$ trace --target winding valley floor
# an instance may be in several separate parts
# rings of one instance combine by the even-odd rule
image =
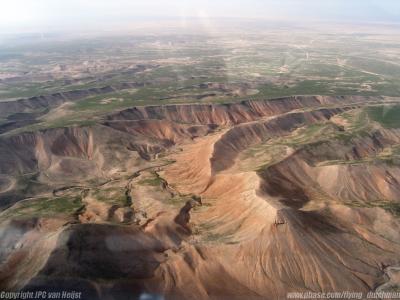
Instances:
[[[356,96],[352,97],[301,96],[259,101],[246,101],[230,104],[192,104],[134,107],[110,114],[94,125],[48,129],[0,137],[0,285],[3,290],[72,288],[83,292],[87,299],[119,299],[122,295],[134,299],[145,293],[164,296],[169,299],[285,299],[288,292],[313,291],[317,292],[395,290],[400,287],[396,276],[387,276],[397,270],[400,263],[400,124],[384,119],[400,106],[398,98]]]

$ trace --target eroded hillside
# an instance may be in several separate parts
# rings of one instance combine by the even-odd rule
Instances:
[[[135,298],[144,293],[163,295],[169,299],[283,299],[289,291],[364,291],[399,288],[395,271],[400,262],[400,123],[391,115],[400,108],[398,99],[373,97],[336,97],[309,96],[224,104],[196,104],[135,107],[108,115],[94,125],[49,129],[0,137],[0,240],[0,286],[7,290],[55,288],[73,288],[82,291],[87,298],[119,299],[121,295]],[[389,267],[393,276],[386,275]]]

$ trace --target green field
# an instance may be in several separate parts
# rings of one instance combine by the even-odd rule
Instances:
[[[81,197],[52,197],[50,198],[38,198],[26,200],[19,202],[10,208],[4,211],[0,216],[0,221],[11,217],[15,218],[34,217],[53,217],[59,215],[68,216],[74,213],[82,207]]]
[[[72,100],[72,104],[55,118],[50,118],[57,107],[45,116],[37,119],[38,123],[12,131],[17,132],[73,125],[91,124],[110,112],[134,106],[180,103],[221,103],[254,99],[269,99],[297,95],[343,95],[388,96],[396,97],[400,95],[400,64],[400,52],[398,35],[383,32],[379,34],[360,33],[327,35],[317,31],[294,28],[289,36],[286,29],[275,29],[271,32],[236,35],[222,33],[216,36],[197,34],[181,36],[177,34],[154,36],[114,36],[83,39],[57,39],[32,44],[26,43],[10,43],[6,49],[0,50],[0,69],[7,75],[0,83],[0,102],[36,96],[43,96],[71,91],[89,90],[93,88],[112,87],[112,92],[87,96]],[[137,87],[131,89],[119,89],[122,83],[130,83]],[[386,126],[394,123],[391,111]],[[371,115],[378,118],[380,111],[370,111]],[[3,120],[9,116],[2,115]]]
[[[378,122],[384,126],[388,128],[400,128],[400,105],[388,106],[390,105],[387,105],[383,106],[379,106],[369,107],[367,111],[368,112],[368,116],[374,121]]]

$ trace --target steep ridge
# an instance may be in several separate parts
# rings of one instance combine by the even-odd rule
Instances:
[[[381,129],[362,137],[356,137],[350,141],[336,140],[309,146],[298,151],[288,158],[260,172],[261,177],[265,179],[262,189],[269,194],[282,197],[282,201],[289,205],[289,200],[293,206],[303,205],[310,199],[309,195],[315,192],[323,193],[341,202],[368,203],[385,200],[397,203],[400,195],[400,186],[397,179],[400,175],[400,167],[388,165],[384,162],[362,162],[370,157],[376,156],[386,148],[400,143],[400,130],[385,130]]]
[[[142,155],[149,154],[155,154],[157,150],[152,151],[152,146],[159,148],[159,151],[179,141],[207,134],[211,130],[209,127],[195,126],[184,126],[155,120],[156,121],[138,122],[134,122],[113,124],[107,123],[90,127],[75,127],[56,129],[51,129],[38,132],[26,133],[19,135],[6,138],[0,140],[0,148],[2,160],[0,170],[1,174],[11,174],[32,172],[42,169],[49,169],[52,156],[76,158],[91,161],[93,160],[102,153],[101,149],[107,150],[107,143],[115,146],[117,148],[129,148],[138,152]],[[112,156],[118,156],[115,152]],[[141,146],[143,143],[145,147]]]
[[[400,248],[399,219],[385,208],[371,203],[393,203],[399,195],[397,179],[400,175],[399,166],[368,159],[380,157],[387,149],[400,143],[400,135],[397,129],[384,129],[378,126],[370,134],[358,133],[351,139],[339,138],[346,129],[330,121],[333,117],[358,108],[365,99],[356,97],[345,98],[319,97],[294,97],[285,99],[224,105],[190,105],[138,108],[123,111],[94,126],[78,128],[55,129],[0,139],[0,148],[6,160],[13,160],[20,170],[14,174],[11,165],[1,163],[5,187],[13,176],[29,172],[40,172],[39,180],[50,182],[67,181],[61,174],[67,174],[76,181],[93,178],[93,172],[111,180],[95,187],[85,186],[82,191],[94,202],[95,192],[101,189],[111,193],[117,185],[125,188],[124,207],[133,212],[135,221],[115,224],[106,216],[86,225],[90,211],[77,210],[73,221],[64,219],[64,227],[54,225],[52,243],[39,260],[40,245],[34,240],[23,242],[19,251],[6,252],[0,271],[2,289],[42,289],[46,287],[73,287],[95,299],[117,299],[129,295],[137,298],[145,293],[164,296],[168,299],[284,299],[289,291],[370,291],[383,284],[385,267],[400,264]],[[254,170],[242,171],[235,167],[241,154],[247,149],[281,138],[290,138],[303,128],[327,123],[337,136],[321,141],[302,144],[273,163]],[[19,254],[30,268],[10,268]],[[10,249],[24,239],[21,234],[8,242]],[[24,236],[37,231],[36,226],[23,227]],[[111,213],[122,208],[118,205],[109,204]],[[26,249],[33,245],[37,248],[28,255]],[[26,272],[26,276],[19,282],[20,272]]]
[[[322,109],[309,112],[285,114],[264,122],[254,122],[241,124],[232,128],[224,134],[224,135],[215,145],[212,161],[213,165],[213,171],[218,172],[231,167],[237,154],[253,144],[260,143],[271,137],[282,135],[302,126],[329,120],[334,115],[341,113],[350,108],[337,108],[333,109]]]
[[[186,192],[191,189],[193,193],[200,193],[207,187],[208,183],[203,183],[201,188],[197,188],[192,185],[190,181],[198,183],[200,179],[208,178],[209,182],[213,175],[227,169],[233,165],[236,157],[240,152],[254,144],[260,143],[273,137],[286,135],[297,128],[314,123],[326,121],[336,114],[341,113],[346,109],[324,109],[315,111],[300,113],[290,113],[265,120],[251,122],[240,124],[222,132],[216,135],[211,138],[207,137],[186,147],[183,152],[173,156],[178,162],[166,169],[165,175],[170,184],[175,185]],[[185,170],[178,168],[182,165],[183,169],[186,164],[193,166]]]
[[[3,207],[21,198],[33,196],[38,190],[29,190],[24,174],[30,174],[34,177],[34,181],[43,185],[40,189],[50,189],[48,185],[52,185],[53,189],[63,186],[74,185],[81,185],[82,181],[97,179],[106,180],[125,173],[130,174],[147,165],[151,159],[173,146],[178,142],[207,134],[213,129],[208,126],[189,126],[156,120],[150,120],[142,122],[110,122],[89,127],[75,127],[56,129],[50,129],[42,131],[22,134],[0,139],[0,174],[17,178],[16,190],[10,190],[0,195]]]
[[[177,163],[168,167],[164,174],[165,178],[179,190],[186,191],[186,186],[196,187],[195,183],[205,177],[197,172],[188,177],[190,170],[196,170],[197,165],[206,166],[208,160],[217,162],[214,172],[208,171],[209,184],[189,190],[196,191],[201,195],[203,204],[208,204],[213,207],[192,215],[193,224],[207,224],[207,231],[224,243],[240,244],[239,251],[233,246],[208,246],[195,251],[189,248],[185,254],[191,253],[191,264],[198,272],[188,271],[181,261],[171,261],[161,268],[164,278],[166,273],[174,274],[174,284],[168,283],[160,289],[163,293],[170,288],[171,297],[186,297],[210,298],[237,297],[262,298],[267,296],[276,299],[286,298],[286,291],[329,291],[340,290],[367,291],[372,289],[379,283],[383,266],[396,264],[399,258],[395,253],[399,250],[399,234],[387,231],[391,226],[398,227],[398,221],[382,210],[377,208],[371,210],[332,206],[310,212],[303,212],[296,210],[309,200],[308,187],[313,187],[313,182],[292,159],[306,150],[300,150],[279,164],[294,168],[282,170],[279,174],[273,173],[275,165],[261,172],[261,181],[251,176],[254,172],[233,175],[229,171],[237,154],[253,144],[260,143],[274,135],[287,134],[298,126],[327,120],[334,115],[324,113],[318,118],[318,113],[301,113],[300,121],[296,121],[296,113],[277,117],[264,121],[241,124],[212,139],[214,146],[213,155],[208,152],[208,159],[181,165],[181,177],[179,170],[180,157],[190,157],[190,147],[185,148],[182,154],[175,156]],[[375,154],[386,146],[398,143],[397,132],[382,130],[356,141],[351,153],[340,153],[340,147],[326,146],[331,152],[348,158]],[[370,168],[364,166],[364,170],[350,178],[343,177],[342,187],[346,181],[351,187],[360,187],[353,193],[371,197],[375,196],[361,191],[365,187],[361,174],[372,179],[375,175],[364,172]],[[191,288],[195,294],[180,294],[188,291],[183,287],[190,282],[190,275],[197,284]],[[221,282],[225,280],[235,284],[222,288],[215,285],[215,281]],[[329,183],[331,171],[319,176]],[[359,250],[365,240],[372,245],[363,248],[361,256]],[[378,214],[384,225],[378,225],[373,214]],[[241,186],[239,178],[245,178],[252,181]],[[348,221],[354,219],[358,220],[356,227]],[[252,270],[251,275],[244,273],[237,270]],[[357,215],[352,217],[342,217],[343,213]],[[379,199],[390,199],[386,193]],[[177,274],[175,270],[183,270],[184,274]],[[285,133],[284,119],[288,121]],[[265,189],[267,181],[270,189]],[[309,158],[318,157],[309,154]],[[201,146],[207,142],[200,141]],[[207,166],[212,169],[213,163]],[[399,177],[396,172],[393,178]],[[251,196],[250,191],[257,194]],[[319,154],[326,158],[325,153]],[[280,124],[275,127],[270,124]]]
[[[181,146],[183,150],[179,153],[173,155],[170,157],[180,163],[176,164],[173,164],[164,171],[160,173],[169,183],[172,186],[179,189],[183,194],[200,194],[209,186],[212,176],[212,165],[211,160],[215,144],[221,137],[224,131],[222,131],[206,137],[198,139],[192,143]]]
[[[175,188],[185,194],[192,193],[201,195],[204,203],[212,202],[213,209],[197,214],[199,223],[207,222],[211,224],[216,223],[208,232],[228,237],[229,239],[236,240],[252,239],[256,233],[272,224],[279,222],[276,218],[276,210],[282,208],[281,203],[275,199],[276,193],[270,195],[262,194],[268,198],[268,203],[259,196],[258,188],[261,183],[255,172],[248,172],[241,174],[230,173],[229,168],[234,165],[235,159],[240,152],[254,144],[261,143],[274,137],[288,135],[297,128],[315,123],[328,121],[331,117],[342,112],[347,109],[323,109],[309,112],[284,114],[276,117],[241,124],[211,137],[206,137],[194,143],[183,147],[183,151],[172,157],[178,162],[170,166],[161,175]],[[302,190],[298,189],[291,195],[295,199],[302,196]],[[285,181],[281,182],[276,187],[281,187]],[[254,224],[263,224],[254,229]],[[220,173],[225,170],[229,170],[221,174]],[[258,215],[261,219],[257,220]]]
[[[194,298],[203,299],[223,299],[227,298],[238,299],[248,298],[253,299],[285,299],[288,291],[321,291],[326,292],[347,289],[351,291],[367,291],[373,289],[382,273],[383,266],[392,264],[397,261],[395,252],[400,248],[367,231],[367,240],[375,242],[365,246],[365,240],[352,231],[353,226],[341,219],[340,224],[336,220],[333,225],[326,214],[308,213],[285,209],[278,212],[282,223],[264,229],[254,240],[242,243],[238,246],[233,245],[217,246],[196,246],[186,245],[181,254],[172,257],[157,270],[158,277],[163,278],[156,287],[151,286],[149,290],[155,290],[169,298],[180,299]],[[364,220],[355,226],[371,229],[369,222],[374,222],[374,216],[367,212],[355,212]],[[336,208],[336,212],[342,211],[343,207]]]
[[[137,121],[112,121],[104,122],[103,125],[107,126],[120,131],[126,132],[132,135],[142,136],[159,140],[167,140],[173,143],[179,143],[186,139],[191,139],[208,134],[215,127],[211,126],[178,124],[165,120],[141,120]]]
[[[216,104],[195,104],[179,105],[147,106],[130,108],[108,116],[108,120],[132,120],[155,119],[160,119],[172,121],[180,123],[230,125],[253,121],[262,117],[266,117],[285,113],[296,109],[315,108],[323,106],[335,106],[349,105],[358,103],[365,104],[370,101],[379,102],[383,101],[383,98],[375,97],[369,97],[347,96],[340,97],[318,96],[295,96],[285,98],[270,100],[251,101],[251,100],[238,103]]]

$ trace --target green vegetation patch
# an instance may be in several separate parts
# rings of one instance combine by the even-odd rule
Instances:
[[[388,202],[389,203],[384,203],[380,205],[379,206],[392,214],[397,217],[400,217],[400,203],[396,203]]]
[[[400,203],[386,200],[377,200],[375,201],[364,202],[356,201],[350,201],[346,203],[348,205],[354,207],[363,207],[370,208],[379,207],[385,210],[390,213],[394,216],[396,217],[400,217]]]
[[[155,186],[160,186],[162,184],[163,180],[159,177],[155,177],[153,178],[149,178],[141,180],[137,183],[140,185]]]
[[[367,108],[367,111],[368,115],[372,120],[377,122],[383,125],[384,127],[389,128],[400,128],[400,105],[384,105],[380,106],[372,106]]]
[[[209,222],[211,223],[206,223],[196,224],[192,229],[193,234],[201,237],[203,241],[212,243],[235,244],[239,242],[235,240],[234,236],[237,231],[240,227],[240,225],[235,228],[223,233],[219,232],[215,232],[214,230],[218,224],[214,222]]]
[[[186,202],[190,200],[190,197],[178,195],[176,195],[173,197],[168,199],[167,202],[169,204],[173,206],[180,207],[182,207]]]
[[[126,194],[126,190],[123,188],[116,188],[112,187],[114,188],[108,188],[100,190],[101,189],[94,190],[92,193],[93,198],[94,198],[99,201],[108,203],[112,204],[116,204],[124,206],[129,205],[131,201],[130,196]]]
[[[33,217],[44,217],[49,216],[53,217],[59,215],[72,215],[82,207],[81,197],[76,196],[76,197],[47,197],[25,200],[19,202],[13,206],[6,210],[0,215],[0,219],[16,218]]]

